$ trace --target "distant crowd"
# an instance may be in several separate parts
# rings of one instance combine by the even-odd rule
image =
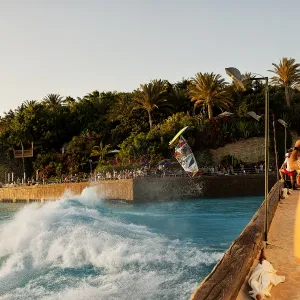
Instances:
[[[183,177],[190,176],[183,170],[184,169],[161,165],[155,168],[153,167],[145,166],[134,169],[125,169],[120,171],[112,170],[114,171],[99,172],[88,174],[84,173],[80,174],[68,175],[61,179],[52,177],[50,180],[45,181],[37,180],[33,178],[27,178],[26,185],[50,184],[53,183],[70,183],[88,181],[115,180],[140,178],[149,177]],[[242,164],[234,167],[231,165],[203,166],[199,168],[198,175],[232,175],[255,174],[264,173],[264,163],[259,163],[246,167]],[[24,185],[24,181],[17,177],[17,180],[15,181],[0,185],[4,187],[13,186]],[[270,170],[271,172],[275,169],[271,164]]]
[[[159,168],[151,168],[145,167],[131,170],[127,169],[120,171],[104,172],[100,172],[90,175],[90,179],[93,181],[110,180],[131,179],[145,177],[178,177],[189,176],[183,169],[173,168],[169,168],[163,166]],[[199,168],[198,174],[203,175],[230,175],[253,174],[258,174],[264,172],[264,163],[260,163],[254,165],[250,167],[246,167],[242,164],[235,168],[231,165],[205,166]],[[271,173],[273,171],[273,167],[271,165],[270,169]]]

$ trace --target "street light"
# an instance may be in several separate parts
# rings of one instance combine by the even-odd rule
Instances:
[[[268,236],[268,207],[269,203],[268,196],[268,183],[269,161],[269,94],[268,81],[268,77],[252,78],[251,77],[246,79],[245,77],[241,75],[240,71],[235,68],[231,67],[229,68],[225,68],[226,73],[245,91],[246,89],[243,81],[248,80],[265,80],[266,84],[265,85],[265,191],[264,195],[265,201],[265,210],[264,233],[264,239],[266,243],[266,247],[268,244],[267,240]]]
[[[255,112],[251,111],[250,111],[246,113],[255,119],[255,120],[260,121],[260,119],[263,117],[261,115],[257,115]]]
[[[245,79],[245,77],[241,75],[240,71],[237,69],[233,67],[229,67],[231,68],[225,68],[226,74],[230,76],[234,82],[235,82],[240,86],[243,91],[247,91],[246,90],[245,86],[243,82]]]
[[[216,116],[219,117],[229,117],[234,115],[235,114],[227,111],[223,112]]]
[[[277,150],[276,133],[275,120],[275,116],[273,112],[272,111],[272,116],[273,120],[272,124],[273,126],[273,130],[274,146],[275,158],[276,170],[278,170],[278,155]],[[262,117],[262,115],[257,115],[255,112],[251,111],[250,111],[246,113],[255,119],[255,120],[259,122]],[[279,179],[279,174],[280,173],[276,172],[277,176],[277,182]]]
[[[287,148],[287,126],[288,126],[287,122],[283,121],[285,120],[279,119],[278,118],[278,122],[284,126],[285,130],[285,141],[284,152],[286,152]]]

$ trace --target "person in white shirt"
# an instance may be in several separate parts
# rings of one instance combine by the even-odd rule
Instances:
[[[290,154],[292,153],[286,153],[285,156],[285,160],[282,165],[279,171],[281,178],[282,181],[284,181],[284,174],[286,174],[290,177],[292,188],[294,187],[294,170],[291,169],[290,164]]]

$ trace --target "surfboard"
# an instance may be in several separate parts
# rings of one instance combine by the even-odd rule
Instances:
[[[182,128],[174,137],[169,143],[169,145],[172,145],[180,136],[180,134],[181,136],[183,132],[189,128],[189,126],[185,126],[187,127]]]

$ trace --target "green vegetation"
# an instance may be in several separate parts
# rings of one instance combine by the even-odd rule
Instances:
[[[193,77],[190,84],[188,87],[188,94],[193,102],[195,107],[202,104],[203,108],[207,108],[208,114],[208,118],[211,119],[213,118],[213,107],[217,107],[227,109],[231,106],[231,97],[226,88],[226,84],[224,79],[220,75],[204,73],[197,73],[194,79]]]
[[[0,120],[0,145],[1,151],[0,180],[4,180],[4,173],[12,170],[22,175],[22,161],[13,158],[13,149],[20,149],[22,143],[26,149],[34,142],[34,157],[25,159],[26,174],[30,177],[38,172],[42,178],[48,179],[52,176],[60,177],[81,172],[89,173],[91,168],[101,170],[137,166],[146,161],[152,163],[172,157],[172,151],[168,145],[169,140],[183,127],[189,125],[194,129],[187,133],[188,141],[195,151],[206,153],[208,148],[216,148],[231,142],[256,136],[264,136],[264,122],[257,122],[247,115],[247,111],[254,111],[259,114],[264,114],[264,87],[261,82],[249,80],[246,84],[248,91],[243,93],[234,83],[228,84],[219,74],[199,72],[190,80],[185,79],[173,84],[165,80],[156,80],[143,84],[131,93],[107,92],[94,91],[76,99],[55,94],[49,94],[40,101],[26,101],[14,111],[10,110]],[[278,65],[274,64],[270,90],[270,108],[277,118],[282,118],[290,124],[289,130],[300,132],[300,93],[297,89],[300,78],[300,65],[293,59],[283,58]],[[277,134],[279,151],[283,153],[284,128],[277,123]],[[224,110],[230,110],[235,115],[228,117],[217,116]],[[246,73],[246,77],[256,78],[252,73]]]

